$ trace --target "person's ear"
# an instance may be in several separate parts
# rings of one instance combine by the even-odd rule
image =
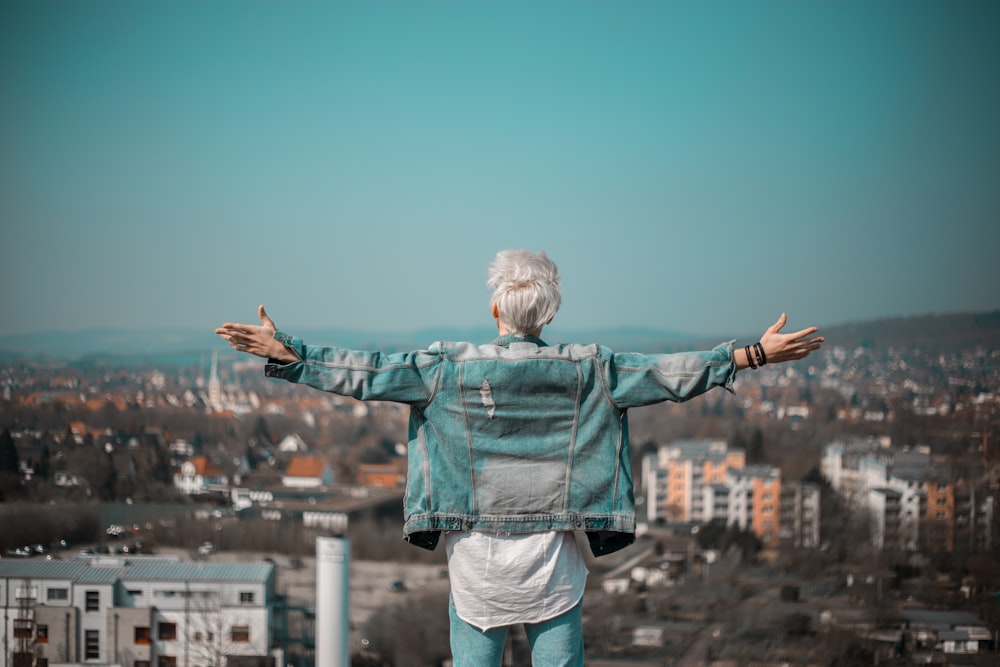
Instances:
[[[493,301],[491,304],[492,317],[497,320],[499,320],[499,311],[497,302]]]

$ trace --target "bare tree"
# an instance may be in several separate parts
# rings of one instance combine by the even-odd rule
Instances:
[[[184,662],[202,667],[226,667],[229,655],[244,653],[240,650],[245,642],[249,641],[250,622],[244,617],[226,615],[216,591],[194,591],[189,598],[189,607],[186,616],[187,639],[186,643],[188,655]]]
[[[17,599],[17,615],[13,622],[13,639],[11,654],[11,663],[13,667],[34,667],[41,652],[41,645],[36,643],[35,602],[34,588],[33,581],[29,578],[22,580]]]
[[[421,591],[405,599],[402,603],[382,608],[372,615],[365,628],[365,633],[370,642],[370,651],[378,656],[382,663],[396,667],[420,667],[431,664],[438,664],[450,655],[448,609],[448,591]]]

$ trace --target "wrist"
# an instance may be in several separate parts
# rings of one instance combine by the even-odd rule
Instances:
[[[767,363],[767,356],[762,344],[763,343],[757,342],[746,346],[734,352],[734,356],[738,369],[744,368],[757,369]]]

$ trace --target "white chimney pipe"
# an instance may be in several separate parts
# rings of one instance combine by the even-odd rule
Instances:
[[[317,537],[316,542],[316,643],[316,667],[350,667],[349,656],[349,572],[350,546],[347,538]]]

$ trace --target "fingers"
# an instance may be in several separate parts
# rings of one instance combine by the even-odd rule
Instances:
[[[775,324],[768,328],[767,333],[778,333],[784,327],[787,322],[787,317],[786,313],[782,313],[779,317]]]
[[[270,319],[266,312],[263,303],[258,308],[258,315],[262,323],[265,327],[269,327],[273,329],[276,329],[274,322]]]
[[[775,351],[773,356],[773,360],[778,363],[786,361],[801,360],[820,348],[824,338],[820,337],[806,338],[798,340],[787,338],[784,346],[780,349]]]
[[[269,350],[269,344],[276,329],[274,323],[267,314],[263,304],[259,304],[257,313],[261,323],[260,325],[256,325],[228,322],[215,329],[215,333],[228,342],[233,349],[259,356],[266,356]]]
[[[821,336],[815,336],[818,330],[815,326],[805,328],[785,334],[780,333],[782,328],[787,324],[787,314],[783,312],[773,326],[768,328],[760,340],[765,346],[769,363],[773,362],[778,363],[803,359],[813,352],[819,349],[825,339]]]
[[[215,329],[215,333],[225,340],[229,342],[230,346],[239,351],[248,351],[250,347],[254,342],[254,338],[260,329],[260,326],[235,323],[225,323],[220,327]]]
[[[227,339],[234,336],[247,336],[252,335],[255,330],[259,328],[255,325],[250,325],[234,323],[225,323],[220,328],[215,329],[215,333]]]
[[[794,341],[798,341],[803,340],[807,337],[817,332],[818,328],[814,326],[797,331],[797,332],[786,334],[788,338]]]

